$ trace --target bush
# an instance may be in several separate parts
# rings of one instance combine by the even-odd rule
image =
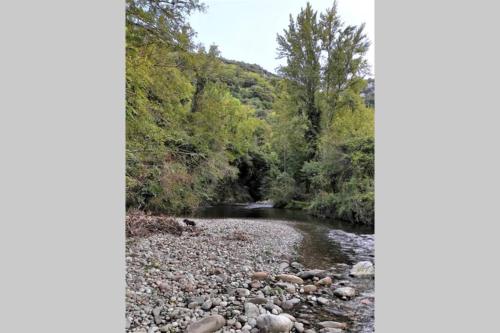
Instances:
[[[282,208],[286,206],[294,197],[296,192],[296,187],[295,180],[288,173],[284,172],[276,177],[271,184],[270,197],[273,202],[275,207]]]
[[[319,161],[306,164],[303,169],[307,172],[312,181],[313,186],[319,190],[311,202],[309,209],[313,214],[324,217],[337,218],[363,224],[374,224],[374,142],[372,137],[364,137],[362,138],[352,138],[338,145],[323,146],[322,155]]]
[[[322,217],[335,217],[336,198],[333,193],[320,192],[311,202],[308,208],[313,214]]]
[[[175,219],[164,216],[156,216],[137,210],[132,210],[127,213],[126,220],[126,237],[146,237],[155,234],[165,234],[167,233],[177,235],[181,235],[184,229]]]

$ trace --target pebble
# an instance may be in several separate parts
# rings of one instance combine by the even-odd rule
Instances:
[[[327,277],[320,279],[317,283],[316,281],[316,285],[323,286],[330,286],[332,284],[332,280],[331,277],[327,276]]]
[[[265,280],[269,277],[269,273],[267,272],[262,271],[260,272],[256,272],[252,274],[251,278],[254,280]]]
[[[304,283],[303,279],[297,276],[289,274],[281,274],[276,276],[277,279],[287,282],[299,284],[303,284]]]
[[[347,328],[347,324],[333,321],[322,321],[324,322],[319,322],[318,325],[323,328],[334,328],[343,329]]]
[[[357,277],[370,277],[374,276],[375,273],[373,264],[369,261],[362,261],[354,265],[350,271],[350,275]]]
[[[209,333],[214,332],[222,328],[225,324],[225,318],[220,315],[215,315],[206,317],[194,323],[189,325],[186,330],[186,333]]]
[[[343,288],[355,287],[372,279],[349,279],[350,266],[336,265],[329,270],[310,269],[305,271],[303,265],[292,260],[302,236],[289,225],[256,221],[226,219],[222,220],[197,220],[197,225],[200,229],[197,235],[185,233],[179,237],[167,234],[127,240],[126,332],[205,333],[218,332],[222,333],[309,332],[335,332],[347,327],[321,326],[316,313],[327,310],[335,316],[340,315],[349,317],[349,306],[361,305],[361,311],[372,311],[374,295],[362,288],[357,298],[350,302],[335,300],[334,294]],[[249,235],[250,241],[233,241],[226,236],[240,230]],[[330,288],[331,276],[337,276],[335,285]],[[356,326],[355,321],[349,323],[354,333]],[[293,309],[295,317],[285,312]]]
[[[356,293],[354,288],[350,287],[341,287],[334,290],[334,295],[335,295],[340,298],[344,299],[348,299],[354,297]]]
[[[317,291],[318,288],[314,285],[305,285],[303,288],[303,292],[306,293],[312,293],[316,291]]]
[[[293,326],[293,322],[288,318],[286,316],[280,315],[264,314],[266,315],[260,315],[257,319],[257,326],[260,330],[261,333],[289,333]]]

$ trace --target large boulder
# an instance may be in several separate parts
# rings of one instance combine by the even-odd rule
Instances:
[[[375,271],[374,267],[372,263],[368,261],[362,261],[354,265],[350,271],[350,275],[357,277],[370,277],[374,276],[375,272]]]
[[[213,315],[204,318],[196,322],[189,325],[186,330],[186,333],[211,333],[216,331],[222,328],[225,324],[225,318],[220,315]]]
[[[289,333],[293,326],[293,322],[288,318],[286,316],[282,315],[262,314],[257,319],[257,326],[260,330],[261,333]]]

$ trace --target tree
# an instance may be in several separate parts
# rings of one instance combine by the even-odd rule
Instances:
[[[160,43],[183,50],[187,50],[191,45],[191,38],[193,34],[189,25],[186,21],[186,17],[195,11],[205,11],[205,6],[198,0],[126,0],[126,23],[127,33],[129,37],[133,37],[136,41],[140,41],[145,44],[156,43]]]
[[[328,107],[324,110],[326,114],[327,126],[332,121],[335,110],[342,107],[339,103],[343,95],[350,90],[354,90],[358,95],[364,84],[363,78],[369,71],[368,63],[364,57],[368,49],[370,44],[364,32],[364,24],[358,26],[345,26],[341,20],[337,13],[337,5],[335,1],[332,7],[322,14],[320,21],[322,47],[324,62],[322,69],[322,87]]]
[[[288,30],[284,29],[283,35],[277,35],[278,49],[278,57],[287,59],[287,65],[281,67],[279,71],[285,78],[289,80],[297,95],[299,103],[298,108],[298,112],[304,114],[309,121],[309,125],[305,135],[307,140],[311,147],[310,154],[310,159],[315,155],[317,140],[320,130],[320,111],[316,102],[316,98],[320,85],[320,56],[321,52],[320,37],[320,29],[317,19],[317,14],[312,8],[309,2],[306,7],[299,13],[295,21],[291,15]]]
[[[320,15],[319,19],[309,3],[301,11],[295,21],[291,16],[289,25],[282,35],[278,35],[278,56],[286,58],[287,63],[279,69],[285,80],[286,93],[277,97],[273,110],[273,147],[283,161],[272,192],[274,197],[299,198],[310,202],[310,210],[320,215],[341,218],[363,223],[371,223],[373,218],[373,109],[368,109],[360,94],[366,85],[364,77],[369,70],[365,55],[369,46],[364,30],[364,25],[357,26],[345,25],[338,14],[336,1],[333,6]],[[292,177],[294,182],[288,181],[285,187],[280,183]],[[301,148],[305,146],[309,148],[304,157]],[[307,128],[301,133],[301,125]],[[281,198],[278,204],[285,205]]]

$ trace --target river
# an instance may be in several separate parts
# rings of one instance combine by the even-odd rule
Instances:
[[[303,240],[298,250],[299,256],[298,261],[307,267],[312,268],[327,269],[344,264],[347,268],[360,261],[370,261],[375,264],[374,251],[374,226],[358,225],[342,221],[317,218],[298,210],[277,209],[266,203],[225,205],[208,207],[199,210],[194,216],[201,218],[228,218],[261,219],[269,221],[281,221],[291,225],[303,234]],[[349,285],[356,287],[358,296],[351,300],[339,302],[329,308],[319,311],[317,307],[304,310],[300,313],[292,312],[295,316],[311,316],[317,321],[325,320],[350,321],[350,327],[346,332],[357,333],[374,333],[374,279],[350,279]]]
[[[235,218],[277,220],[288,222],[303,234],[304,238],[299,250],[299,261],[308,267],[326,269],[336,264],[341,263],[352,265],[360,261],[368,260],[374,262],[374,230],[373,226],[357,225],[343,221],[317,218],[299,210],[277,209],[266,203],[252,203],[248,204],[221,205],[203,208],[197,211],[195,216],[201,218]]]

